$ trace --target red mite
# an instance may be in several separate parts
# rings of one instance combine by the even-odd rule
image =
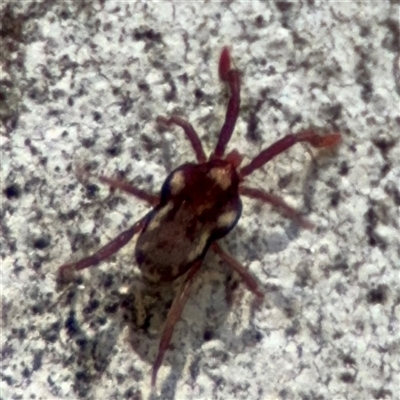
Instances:
[[[216,240],[226,236],[237,223],[241,215],[242,204],[239,195],[248,196],[279,208],[284,214],[307,229],[313,225],[301,217],[299,213],[277,197],[257,188],[251,188],[243,185],[244,178],[296,143],[305,142],[316,148],[335,147],[342,138],[338,132],[319,137],[312,129],[287,135],[262,151],[248,164],[241,166],[242,157],[236,149],[225,155],[225,148],[231,137],[239,114],[240,98],[240,75],[238,70],[232,69],[229,49],[224,47],[219,58],[219,78],[229,86],[230,96],[224,123],[219,135],[217,144],[212,154],[207,159],[200,140],[191,124],[177,116],[165,117],[158,117],[157,122],[163,125],[175,125],[182,128],[196,155],[197,163],[189,163],[181,165],[169,174],[163,185],[159,196],[149,194],[127,183],[101,176],[100,181],[130,194],[149,203],[154,208],[130,228],[120,234],[94,254],[76,262],[62,265],[59,269],[59,281],[64,281],[75,271],[81,270],[98,264],[115,253],[130,241],[135,234],[139,233],[135,250],[135,256],[145,283],[154,285],[174,280],[181,277],[182,281],[168,314],[160,341],[158,353],[152,369],[152,387],[156,384],[157,373],[161,365],[172,336],[175,325],[179,319],[189,295],[194,279],[200,268],[205,255],[210,248],[239,274],[242,280],[255,295],[262,298],[263,294],[256,281],[248,271],[220,247]]]

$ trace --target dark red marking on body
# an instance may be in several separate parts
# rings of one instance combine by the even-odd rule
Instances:
[[[319,137],[315,131],[309,130],[294,134],[289,134],[263,150],[245,166],[239,167],[243,157],[236,149],[224,156],[226,147],[232,135],[239,114],[240,102],[240,75],[238,70],[232,69],[229,49],[225,46],[221,53],[219,63],[219,78],[230,88],[230,96],[224,123],[219,134],[215,149],[211,156],[207,159],[198,135],[191,124],[178,116],[164,117],[157,117],[157,124],[168,126],[176,125],[182,128],[194,151],[198,164],[191,163],[185,164],[177,168],[169,174],[163,185],[159,196],[147,193],[125,182],[101,176],[100,181],[147,202],[153,209],[131,227],[119,235],[94,254],[79,261],[62,265],[59,269],[59,281],[65,281],[76,271],[94,266],[111,256],[130,241],[135,234],[139,234],[135,250],[135,257],[143,276],[143,280],[149,284],[156,284],[181,278],[182,282],[168,314],[160,341],[157,356],[152,368],[151,385],[155,386],[158,372],[172,337],[173,331],[188,298],[193,281],[201,266],[204,256],[210,248],[237,273],[248,288],[261,300],[264,296],[255,279],[243,266],[221,248],[216,240],[225,236],[237,223],[241,214],[241,206],[240,194],[272,205],[303,227],[310,229],[313,225],[278,197],[261,189],[245,187],[242,183],[244,178],[295,144],[305,142],[316,148],[334,147],[341,141],[341,136],[338,132]]]

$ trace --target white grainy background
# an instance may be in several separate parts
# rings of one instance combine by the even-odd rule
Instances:
[[[103,2],[4,2],[0,5],[1,33],[1,272],[1,399],[271,399],[334,400],[399,399],[399,323],[400,309],[399,286],[400,126],[399,1],[341,2],[326,1],[272,2]],[[228,149],[238,148],[248,159],[287,133],[315,126],[323,132],[340,131],[344,139],[337,151],[319,153],[299,144],[250,177],[251,185],[275,192],[306,215],[318,227],[312,231],[301,230],[268,207],[245,199],[243,218],[221,244],[256,276],[266,294],[266,300],[256,311],[251,308],[252,295],[240,284],[227,304],[229,289],[237,279],[210,253],[197,281],[159,373],[157,393],[150,393],[150,372],[158,344],[159,330],[167,305],[160,301],[145,330],[135,329],[125,315],[134,305],[120,299],[119,290],[130,285],[139,271],[132,256],[134,243],[100,266],[81,274],[80,280],[61,292],[56,290],[57,267],[91,253],[140,218],[149,208],[138,200],[110,190],[94,179],[79,182],[76,170],[88,167],[93,175],[124,173],[127,179],[143,189],[157,193],[170,169],[194,158],[191,149],[178,128],[162,136],[156,131],[155,116],[176,113],[186,117],[197,129],[208,152],[213,148],[225,111],[227,90],[218,80],[217,65],[221,47],[230,45],[235,66],[242,71],[242,111]]]

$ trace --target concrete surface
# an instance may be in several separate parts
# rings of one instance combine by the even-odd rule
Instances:
[[[105,2],[4,2],[0,5],[1,33],[1,294],[2,310],[0,399],[258,399],[345,400],[400,399],[399,286],[400,126],[399,3],[395,1],[346,2],[306,1],[291,3],[264,2]],[[178,112],[196,127],[208,152],[212,149],[225,112],[227,91],[218,79],[217,62],[222,46],[230,45],[236,67],[242,71],[242,104],[240,117],[229,147],[239,149],[248,159],[285,134],[314,126],[322,132],[341,131],[344,143],[335,151],[319,153],[303,145],[296,146],[250,177],[249,184],[279,194],[318,226],[312,231],[301,230],[270,208],[245,199],[243,218],[222,245],[256,276],[267,296],[259,309],[251,307],[253,297],[228,270],[212,253],[208,256],[159,373],[157,393],[150,393],[150,369],[155,357],[160,328],[168,306],[168,294],[149,301],[151,312],[143,330],[134,325],[135,300],[125,294],[139,272],[132,256],[134,242],[99,267],[82,273],[78,280],[61,291],[55,285],[58,266],[91,253],[141,217],[149,207],[134,198],[107,189],[94,178],[84,181],[78,171],[115,176],[122,172],[130,182],[156,194],[170,169],[195,158],[178,128],[159,136],[154,117]]]

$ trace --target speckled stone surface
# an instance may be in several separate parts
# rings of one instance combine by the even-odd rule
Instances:
[[[400,181],[400,78],[398,25],[399,3],[395,1],[355,2],[306,1],[293,4],[261,1],[220,3],[128,2],[5,2],[0,4],[1,182],[1,368],[0,399],[148,399],[345,400],[399,399],[400,237],[399,233]],[[236,228],[220,243],[255,275],[267,297],[259,308],[252,308],[252,295],[213,253],[208,255],[159,372],[156,392],[150,392],[150,370],[156,354],[159,331],[171,300],[171,292],[149,299],[146,325],[140,329],[134,324],[136,303],[130,292],[139,273],[133,257],[134,242],[100,266],[82,273],[74,283],[61,289],[55,284],[58,266],[91,253],[143,216],[148,207],[137,199],[109,189],[96,180],[95,175],[122,176],[143,189],[156,194],[171,169],[195,157],[179,129],[160,135],[155,126],[155,116],[176,113],[186,117],[197,129],[208,152],[212,149],[224,116],[227,91],[218,79],[217,66],[220,49],[230,44],[235,66],[242,71],[242,111],[228,149],[239,148],[247,160],[287,133],[314,127],[324,132],[341,131],[344,140],[338,150],[319,153],[300,144],[249,177],[250,184],[280,195],[318,227],[311,231],[302,230],[270,208],[245,199],[243,216]],[[82,179],[81,170],[92,172],[94,178]]]

